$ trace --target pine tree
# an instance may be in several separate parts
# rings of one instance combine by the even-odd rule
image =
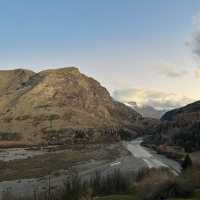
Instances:
[[[188,153],[185,157],[183,162],[182,165],[183,170],[185,170],[192,166],[192,161]]]

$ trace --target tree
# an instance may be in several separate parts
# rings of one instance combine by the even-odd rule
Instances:
[[[183,170],[185,170],[192,166],[192,161],[188,153],[185,157],[183,162],[182,165]]]

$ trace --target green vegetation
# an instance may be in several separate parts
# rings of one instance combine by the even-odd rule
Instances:
[[[96,172],[96,173],[89,181],[85,182],[81,182],[81,181],[80,177],[76,176],[72,177],[72,179],[67,180],[65,184],[65,190],[62,199],[73,200],[78,200],[84,197],[84,198],[91,199],[94,197],[99,196],[103,196],[115,194],[126,194],[130,193],[131,187],[130,180],[130,176],[124,175],[118,170],[116,170],[111,173],[107,175],[104,175],[99,172]]]
[[[96,200],[139,200],[136,196],[132,195],[109,195],[111,196],[97,197]]]
[[[183,170],[185,170],[192,166],[192,161],[189,155],[187,154],[185,157],[183,162],[182,165]]]
[[[145,141],[149,144],[153,144],[155,145],[166,144],[171,146],[175,146],[182,147],[185,151],[185,152],[189,153],[200,150],[200,136],[199,132],[200,128],[200,122],[196,120],[194,120],[189,122],[182,120],[184,121],[165,121],[161,123],[155,128],[153,130],[152,136],[150,137],[148,141]]]
[[[200,200],[200,190],[196,190],[194,193],[193,197],[189,198],[186,199],[188,200]],[[172,198],[174,199],[169,199],[172,200],[185,200],[185,198]]]

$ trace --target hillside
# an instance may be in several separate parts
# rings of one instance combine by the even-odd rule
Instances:
[[[161,123],[154,129],[154,133],[153,135],[148,142],[150,142],[156,144],[156,145],[163,144],[171,146],[178,146],[184,148],[185,151],[190,152],[200,150],[200,101],[198,101],[183,107],[167,112],[161,119]]]
[[[198,101],[193,103],[192,103],[180,108],[172,110],[164,114],[162,118],[161,119],[162,121],[167,120],[167,121],[184,120],[191,121],[196,120],[200,120],[200,101]]]
[[[113,101],[108,91],[95,80],[79,72],[78,68],[70,67],[54,70],[47,70],[36,73],[26,70],[0,71],[0,124],[0,145],[25,145],[48,144],[58,144],[80,142],[90,142],[106,140],[118,140],[121,134],[135,134],[134,123],[141,119],[141,115],[136,112],[132,109],[118,102]]]

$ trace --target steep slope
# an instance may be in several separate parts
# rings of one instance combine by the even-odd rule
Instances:
[[[33,72],[28,70],[21,69],[18,69],[14,70],[4,70],[6,71],[0,70],[0,93],[2,97],[2,94],[5,94],[17,89],[32,76],[36,73]]]
[[[27,70],[21,69],[17,69],[15,70],[8,70],[4,71],[0,70],[0,111],[1,113],[2,109],[6,107],[13,99],[17,97],[17,93],[16,92],[22,85],[24,83],[31,77],[35,74],[34,72]]]
[[[167,112],[161,119],[162,121],[156,128],[154,131],[154,135],[153,136],[149,141],[157,145],[159,144],[163,144],[173,146],[178,146],[182,147],[188,152],[199,150],[200,150],[200,101],[197,101],[184,107]]]
[[[103,87],[95,80],[80,73],[77,68],[71,67],[54,70],[46,70],[36,74],[32,72],[23,74],[18,75],[16,80],[8,81],[3,84],[2,91],[9,91],[9,95],[4,92],[0,101],[0,145],[7,144],[11,144],[15,145],[20,144],[30,145],[41,144],[53,144],[68,143],[88,141],[93,142],[103,140],[116,139],[125,131],[131,133],[134,123],[142,117],[132,109],[120,103],[113,101],[107,90]],[[13,74],[13,70],[5,73]],[[0,72],[2,77],[5,72]],[[11,85],[16,82],[15,87]],[[10,87],[13,89],[5,89]]]

